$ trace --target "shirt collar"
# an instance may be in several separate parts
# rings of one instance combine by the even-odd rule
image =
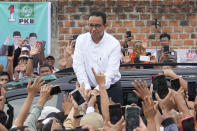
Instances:
[[[89,34],[89,39],[93,44],[94,42],[94,46],[97,46],[95,47],[102,45],[100,44],[105,43],[103,41],[105,40],[106,36],[106,32],[104,30],[104,34],[102,38],[97,44],[93,41],[90,33]]]

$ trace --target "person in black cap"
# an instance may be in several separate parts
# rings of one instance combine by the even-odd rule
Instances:
[[[60,70],[54,67],[55,62],[55,58],[51,55],[48,55],[45,59],[45,64],[47,64],[52,67],[53,74],[54,73],[58,71]]]

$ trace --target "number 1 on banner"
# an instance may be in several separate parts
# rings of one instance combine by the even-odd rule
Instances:
[[[11,22],[15,21],[14,14],[14,5],[10,5],[8,9],[9,11],[10,9],[10,16],[9,21]]]

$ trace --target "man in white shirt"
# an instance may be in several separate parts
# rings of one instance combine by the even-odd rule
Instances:
[[[121,77],[119,70],[121,55],[121,49],[119,41],[109,34],[104,31],[106,27],[106,14],[100,11],[94,11],[90,14],[88,22],[89,26],[89,32],[82,34],[77,38],[73,60],[73,67],[75,72],[77,76],[77,78],[80,84],[83,82],[85,83],[85,89],[88,90],[92,90],[89,92],[97,92],[99,89],[92,71],[92,67],[97,73],[102,71],[105,75],[106,79],[106,87],[109,97],[111,97],[114,102],[119,103],[123,103],[122,94],[122,89],[119,81]]]

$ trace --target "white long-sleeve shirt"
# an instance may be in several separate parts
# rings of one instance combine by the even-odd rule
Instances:
[[[110,85],[116,83],[121,77],[119,70],[121,55],[121,49],[119,41],[109,34],[105,32],[104,33],[103,37],[100,41],[100,42],[96,44],[93,40],[92,40],[90,32],[78,36],[78,37],[76,41],[75,52],[74,51],[73,63],[73,67],[76,74],[78,80],[80,84],[83,82],[85,83],[85,89],[91,89],[91,86],[97,88],[95,89],[99,90],[98,86],[91,68],[93,67],[97,73],[102,71],[105,75],[106,79],[106,89],[109,89]]]

